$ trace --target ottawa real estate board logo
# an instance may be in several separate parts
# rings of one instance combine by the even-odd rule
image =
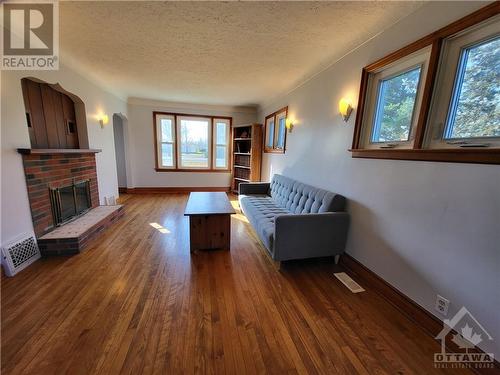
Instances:
[[[1,1],[0,16],[2,24],[0,68],[4,70],[57,70],[59,66],[59,14],[58,1],[43,0],[34,2],[18,0]]]
[[[441,351],[434,354],[434,367],[439,368],[474,368],[478,369],[487,368],[494,368],[494,354],[485,352],[478,350],[479,343],[492,342],[493,338],[465,307],[462,307],[455,315],[452,319],[445,319],[443,323],[443,328],[436,338],[441,341]],[[454,344],[455,350],[452,352],[447,350],[447,341]]]

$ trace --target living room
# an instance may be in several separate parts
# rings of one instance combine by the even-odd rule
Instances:
[[[499,373],[500,335],[500,220],[499,11],[499,2],[157,2],[71,1],[26,3],[2,2],[1,139],[1,226],[2,266],[1,291],[1,372],[6,374],[87,373],[409,373]],[[50,18],[51,44],[40,31]],[[36,53],[13,52],[37,43]],[[50,56],[40,52],[40,44],[50,46]],[[24,34],[14,33],[18,21]]]

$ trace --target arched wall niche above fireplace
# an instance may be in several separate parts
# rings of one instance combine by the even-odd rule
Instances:
[[[26,112],[26,119],[32,149],[89,149],[86,116],[85,104],[78,96],[63,89],[58,83],[52,84],[43,81],[32,77],[21,78],[23,96]]]

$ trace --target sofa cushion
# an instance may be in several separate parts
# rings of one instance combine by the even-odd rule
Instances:
[[[345,208],[345,198],[337,194],[299,182],[281,175],[274,175],[270,187],[270,193],[273,200],[278,206],[285,209],[290,213],[300,214],[313,213],[334,212],[343,211]]]
[[[275,227],[275,217],[282,214],[288,214],[289,212],[283,208],[277,205],[275,201],[270,197],[266,195],[254,195],[248,196],[240,194],[239,199],[240,206],[243,212],[263,242],[266,248],[272,253]]]

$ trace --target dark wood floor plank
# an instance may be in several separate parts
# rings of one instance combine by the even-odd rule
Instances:
[[[232,217],[231,251],[189,252],[189,220],[183,216],[187,195],[183,194],[124,195],[125,216],[81,253],[72,257],[43,259],[13,278],[2,278],[1,329],[2,374],[175,374],[179,373],[224,374],[264,373],[275,374],[433,374],[470,373],[466,370],[441,370],[433,368],[433,353],[439,350],[439,344],[366,285],[364,293],[353,295],[332,274],[342,268],[330,262],[318,261],[291,262],[278,271],[243,215],[239,212]]]

